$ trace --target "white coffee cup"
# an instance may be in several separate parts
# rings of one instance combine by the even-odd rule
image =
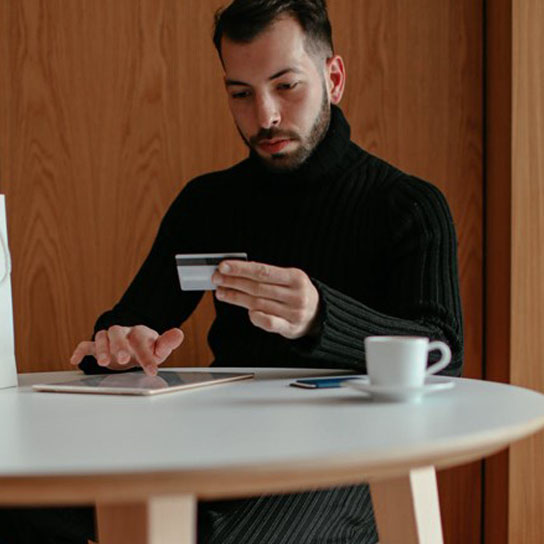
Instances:
[[[364,339],[365,346],[367,371],[371,384],[382,386],[394,386],[410,388],[420,387],[425,383],[425,378],[445,368],[451,360],[451,351],[446,343],[439,341],[430,342],[428,338],[424,337],[394,336],[371,336]],[[428,354],[434,350],[439,350],[442,354],[441,360],[427,368]]]

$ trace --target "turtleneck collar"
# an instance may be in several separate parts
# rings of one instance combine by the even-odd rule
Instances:
[[[278,184],[286,183],[296,185],[314,183],[320,180],[333,178],[342,171],[343,159],[350,142],[350,127],[340,108],[335,105],[331,105],[331,120],[326,134],[323,140],[319,143],[310,156],[298,169],[284,173],[272,171],[265,166],[259,156],[252,150],[249,156],[249,164],[254,175],[264,182]]]

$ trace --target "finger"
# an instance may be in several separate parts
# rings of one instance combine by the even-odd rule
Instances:
[[[156,332],[149,328],[144,326],[136,326],[131,329],[127,336],[127,339],[137,362],[148,376],[156,376],[158,369],[158,361],[154,354],[154,345],[158,335]]]
[[[282,268],[262,263],[241,261],[237,260],[225,260],[220,263],[218,269],[221,274],[232,276],[243,277],[256,281],[266,283],[270,283],[282,285],[291,285],[293,282],[293,276],[296,269]]]
[[[294,300],[292,289],[281,285],[259,282],[249,279],[225,275],[216,272],[212,278],[212,282],[222,287],[234,289],[256,297],[280,301],[289,304]]]
[[[90,355],[95,356],[96,353],[95,348],[95,343],[91,341],[83,341],[78,344],[75,349],[69,361],[71,365],[77,366],[82,360],[85,356]]]
[[[283,303],[267,299],[261,299],[233,289],[228,289],[221,287],[216,290],[216,296],[218,300],[251,310],[261,311],[288,319],[289,314],[292,313],[288,306]]]
[[[251,311],[262,312],[262,313],[277,317],[288,323],[290,327],[299,328],[308,320],[308,312],[301,308],[293,308],[283,303],[267,299],[263,299],[244,294],[238,291],[229,289],[219,288],[216,293],[217,298],[221,301],[245,308]]]
[[[289,338],[292,326],[289,322],[282,318],[277,316],[268,314],[260,311],[250,311],[249,314],[250,321],[256,326],[268,332],[276,333]]]
[[[96,357],[97,363],[101,366],[108,366],[111,362],[111,360],[108,335],[104,329],[95,334]]]
[[[110,351],[120,365],[126,365],[130,362],[132,351],[129,343],[127,339],[127,335],[131,328],[115,325],[108,329],[108,336],[110,344]]]
[[[178,328],[173,328],[163,333],[156,341],[154,351],[156,357],[162,362],[169,356],[171,352],[182,344],[184,337],[184,333]]]

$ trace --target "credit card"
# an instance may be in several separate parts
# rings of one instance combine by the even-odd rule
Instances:
[[[177,268],[181,289],[185,291],[196,291],[215,290],[216,286],[211,280],[213,274],[221,262],[228,259],[241,260],[247,260],[247,253],[239,252],[237,253],[195,254],[179,254],[175,256]]]

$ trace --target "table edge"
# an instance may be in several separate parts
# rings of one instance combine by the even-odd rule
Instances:
[[[217,468],[116,473],[0,476],[0,505],[31,504],[91,504],[96,502],[133,501],[159,495],[194,495],[201,499],[215,499],[243,497],[273,493],[284,493],[346,485],[353,485],[396,477],[407,474],[412,469],[428,466],[443,469],[471,462],[498,452],[513,443],[534,434],[544,427],[544,416],[504,432],[491,432],[482,438],[480,434],[476,443],[471,443],[470,436],[466,437],[454,447],[446,443],[430,452],[423,452],[417,449],[407,455],[393,453],[378,460],[355,454],[295,462],[286,462],[263,465],[234,466]]]

